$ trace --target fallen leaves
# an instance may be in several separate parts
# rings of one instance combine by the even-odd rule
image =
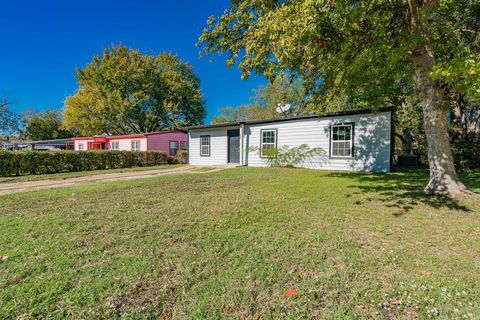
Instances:
[[[284,294],[285,297],[288,297],[297,295],[299,293],[295,290],[293,289],[289,289],[285,291]]]

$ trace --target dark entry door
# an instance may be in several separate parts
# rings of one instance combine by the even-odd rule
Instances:
[[[240,153],[240,138],[239,131],[238,129],[236,130],[228,130],[228,162],[231,163],[239,163]]]

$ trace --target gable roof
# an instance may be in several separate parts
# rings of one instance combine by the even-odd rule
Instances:
[[[193,126],[187,127],[185,128],[189,130],[194,129],[200,129],[213,128],[234,126],[238,126],[241,124],[245,124],[249,125],[254,124],[273,123],[278,122],[316,118],[323,118],[340,116],[351,115],[366,114],[391,111],[394,110],[390,107],[385,107],[377,110],[367,109],[361,109],[345,111],[332,112],[328,112],[320,114],[321,115],[316,114],[302,115],[283,118],[260,120],[243,121],[220,123],[216,124]]]

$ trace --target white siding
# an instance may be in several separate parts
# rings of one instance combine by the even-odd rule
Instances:
[[[305,143],[311,148],[320,148],[324,151],[324,155],[319,155],[305,161],[301,166],[306,168],[337,170],[386,172],[390,170],[391,112],[384,112],[376,114],[365,114],[283,121],[269,123],[245,125],[244,149],[245,153],[245,165],[252,166],[267,166],[266,162],[258,156],[258,151],[250,151],[249,147],[260,147],[260,133],[262,129],[277,129],[277,146],[297,147]],[[227,164],[227,130],[236,128],[234,127],[195,129],[189,131],[189,151],[190,163],[194,165]],[[354,157],[343,159],[330,157],[330,125],[341,123],[354,123]],[[211,157],[199,157],[199,135],[211,135]]]
[[[111,147],[111,143],[114,142],[118,141],[119,143],[119,150],[122,151],[131,151],[131,142],[134,140],[140,140],[140,151],[147,151],[147,139],[145,138],[132,138],[130,139],[115,139],[109,140],[110,145]]]
[[[255,166],[266,166],[265,161],[259,157],[258,153],[247,150],[252,146],[260,147],[260,133],[262,129],[277,129],[277,146],[297,147],[305,143],[311,148],[320,148],[324,151],[324,155],[319,155],[305,161],[301,166],[309,168],[337,170],[372,171],[389,171],[390,165],[390,111],[375,115],[367,114],[313,119],[296,120],[254,125],[249,125],[245,133],[246,165]],[[335,123],[354,123],[354,157],[345,159],[329,157],[330,147],[330,126]]]
[[[226,127],[224,128],[217,128],[201,129],[189,130],[189,163],[193,165],[220,165],[227,164],[227,149],[228,144],[227,135],[227,130],[234,129],[238,129],[238,127]],[[210,157],[200,156],[200,141],[199,137],[202,135],[210,135]]]

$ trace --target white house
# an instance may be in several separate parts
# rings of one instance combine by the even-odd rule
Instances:
[[[230,163],[247,166],[268,166],[266,158],[261,156],[265,150],[287,146],[291,148],[306,144],[310,148],[321,148],[322,152],[303,161],[300,166],[308,168],[337,170],[387,172],[391,169],[393,151],[392,114],[391,109],[382,109],[375,114],[370,110],[361,110],[338,112],[278,119],[240,122],[197,126],[188,128],[189,163],[193,165],[224,165]]]

